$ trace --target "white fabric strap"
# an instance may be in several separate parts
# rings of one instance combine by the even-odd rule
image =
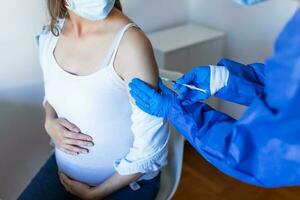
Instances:
[[[210,68],[211,71],[210,76],[210,87],[211,95],[213,95],[219,91],[221,89],[226,86],[227,86],[228,81],[229,77],[229,71],[223,66],[215,66],[211,65]]]
[[[109,66],[113,65],[114,62],[120,45],[121,41],[125,34],[130,28],[134,27],[139,28],[136,24],[132,23],[130,23],[126,25],[118,34],[115,41],[114,41],[113,45],[113,49],[112,54],[110,58]]]

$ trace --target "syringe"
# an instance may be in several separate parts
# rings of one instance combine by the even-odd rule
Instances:
[[[161,79],[168,82],[172,82],[174,84],[178,84],[186,87],[193,90],[197,90],[204,93],[206,93],[208,92],[204,89],[197,87],[193,85],[185,84],[178,83],[174,80],[164,77],[160,77]]]

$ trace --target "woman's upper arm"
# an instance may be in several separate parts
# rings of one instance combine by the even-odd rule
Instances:
[[[133,123],[131,128],[134,135],[134,142],[129,152],[126,157],[115,162],[115,168],[121,175],[125,175],[137,173],[150,173],[157,171],[167,164],[167,152],[168,150],[167,145],[169,136],[168,131],[168,125],[164,119],[155,117],[148,114],[139,109],[137,106],[132,104],[132,114],[131,118]],[[119,49],[119,52],[115,64],[116,70],[128,86],[129,82],[134,78],[139,78],[155,88],[157,87],[158,71],[157,65],[154,56],[152,45],[148,39],[141,30],[135,29],[130,29],[124,37]]]
[[[119,53],[117,57],[115,65],[117,70],[119,74],[124,80],[127,86],[133,78],[138,78],[144,81],[150,85],[155,88],[157,87],[158,71],[156,60],[155,60],[152,46],[149,40],[141,30],[136,28],[132,28],[126,33],[120,46]]]

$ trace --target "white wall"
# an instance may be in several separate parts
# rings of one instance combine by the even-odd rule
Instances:
[[[140,27],[147,32],[150,32],[158,30],[162,28],[168,27],[186,22],[188,18],[189,0],[120,0],[123,2],[123,6],[126,14],[132,18]]]
[[[5,6],[1,6],[0,11],[0,22],[1,26],[0,37],[0,71],[1,69],[0,78],[0,89],[15,86],[20,86],[23,82],[32,83],[38,79],[37,74],[38,64],[36,56],[37,52],[33,40],[34,35],[41,25],[43,20],[42,1],[32,0],[21,1],[19,0],[11,0],[5,2]]]
[[[28,0],[24,1],[16,0],[5,1],[5,6],[1,6],[0,11],[0,25],[1,23],[0,39],[0,101],[11,101],[9,100],[17,101],[36,102],[41,100],[42,92],[43,90],[41,84],[36,84],[42,82],[42,75],[38,64],[37,53],[37,49],[34,42],[34,35],[40,28],[45,21],[45,17],[43,5],[43,1],[37,0]]]
[[[232,0],[190,0],[190,19],[195,22],[220,29],[226,32],[227,36],[226,56],[244,62],[262,61],[267,57],[272,54],[273,43],[282,27],[294,12],[297,7],[297,2],[290,0],[273,0],[251,7],[242,6],[232,2]]]
[[[43,88],[41,84],[42,76],[38,62],[37,51],[33,38],[36,32],[38,32],[46,21],[46,10],[43,4],[46,0],[28,0],[24,1],[16,0],[5,1],[5,6],[0,7],[0,24],[1,24],[0,39],[0,99],[6,99],[10,101],[38,102],[41,101]],[[145,31],[151,31],[176,24],[182,23],[188,19],[188,7],[187,0],[121,0],[126,14],[133,18]]]

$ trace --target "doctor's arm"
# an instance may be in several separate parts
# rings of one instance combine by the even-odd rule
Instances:
[[[300,139],[295,134],[297,130],[297,125],[293,122],[288,120],[288,117],[282,113],[274,111],[266,102],[264,98],[256,98],[247,111],[238,122],[225,114],[219,112],[202,103],[198,103],[187,107],[182,107],[177,104],[170,109],[168,117],[170,121],[176,128],[194,147],[207,161],[226,174],[244,182],[255,185],[265,187],[274,187],[296,185],[300,183],[299,164],[299,156],[294,157],[291,153],[299,152],[296,140]]]
[[[287,110],[274,109],[267,101],[264,94],[254,100],[249,107],[247,111],[241,119],[237,121],[225,114],[217,111],[205,104],[200,102],[185,106],[176,98],[176,94],[161,83],[159,85],[161,93],[158,93],[153,89],[138,79],[134,79],[130,84],[131,88],[131,93],[140,107],[145,111],[154,115],[167,117],[175,127],[194,147],[203,157],[217,168],[226,174],[244,182],[255,185],[265,187],[274,187],[300,184],[300,175],[298,171],[300,160],[298,156],[294,156],[300,152],[298,144],[299,139],[296,133],[298,128],[297,120],[289,120],[289,115],[286,113],[296,113],[292,105],[287,112]],[[269,101],[276,100],[280,93],[276,93]],[[292,99],[288,102],[292,102],[297,102]]]
[[[239,63],[228,59],[222,58],[217,64],[217,66],[224,66],[228,70],[229,74],[227,85],[218,91],[218,92],[214,95],[222,99],[247,106],[249,106],[255,98],[263,93],[265,82],[265,64],[256,63],[245,65]]]
[[[265,66],[260,64],[248,66],[239,65],[234,69],[235,63],[229,60],[222,60],[218,65],[225,66],[232,72],[237,69],[236,75],[240,74],[246,82],[242,82],[241,86],[247,86],[251,92],[249,96],[252,101],[238,98],[236,90],[241,92],[239,84],[232,84],[221,96],[232,90],[234,94],[230,99],[237,97],[238,102],[243,102],[250,106],[239,121],[235,120],[223,113],[219,112],[200,102],[187,106],[182,105],[181,101],[175,99],[176,95],[164,87],[163,92],[158,94],[150,87],[138,80],[132,80],[131,85],[132,93],[140,106],[146,111],[152,111],[156,115],[160,113],[158,108],[167,107],[164,114],[177,129],[198,151],[207,161],[226,174],[244,182],[264,187],[300,186],[300,156],[299,119],[300,114],[299,105],[300,98],[299,53],[300,40],[298,27],[300,20],[300,15],[298,11],[295,17],[288,24],[277,40],[275,47],[275,54],[266,62]],[[156,98],[159,103],[159,107],[151,104]],[[164,99],[172,103],[165,103]],[[235,80],[240,80],[237,75]],[[256,97],[256,87],[258,92]]]
[[[212,95],[216,96],[222,99],[244,105],[248,106],[252,102],[255,97],[261,95],[262,91],[263,92],[265,75],[264,77],[264,65],[256,63],[247,65],[244,65],[227,59],[223,59],[215,66],[208,66],[196,67],[179,79],[177,80],[177,84],[175,84],[175,89],[178,90],[179,98],[183,100],[183,104],[188,105],[192,104],[201,100],[206,99]],[[206,90],[206,92],[200,92],[196,90],[191,90],[181,84],[195,85],[195,86]]]

